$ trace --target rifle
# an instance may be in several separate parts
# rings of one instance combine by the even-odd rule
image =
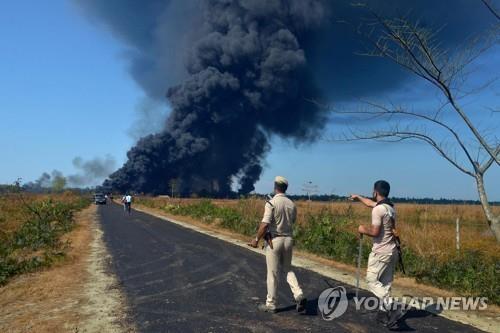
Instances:
[[[264,236],[264,239],[268,246],[272,249],[273,249],[273,246],[272,237],[271,233],[267,230]],[[263,250],[265,246],[263,244],[262,248]]]
[[[267,226],[263,237],[264,243],[262,246],[262,249],[264,249],[266,243],[272,250],[273,248],[272,235],[270,231],[269,230],[269,226]],[[274,210],[274,207],[272,203],[269,201],[272,199],[269,195],[265,203],[268,203]],[[251,243],[248,243],[249,246],[253,247],[255,246]],[[258,233],[259,227],[259,226],[256,227]],[[256,244],[255,247],[258,247],[258,244]]]
[[[396,229],[392,229],[393,235],[395,241],[398,254],[398,260],[400,268],[404,275],[405,274],[406,274],[404,266],[404,264],[402,256],[401,240],[400,239],[398,233]]]

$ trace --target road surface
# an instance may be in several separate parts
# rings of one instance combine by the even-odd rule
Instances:
[[[286,282],[282,279],[279,296],[280,310],[277,314],[262,313],[257,311],[257,305],[265,300],[266,290],[265,257],[245,249],[185,228],[141,212],[133,211],[129,217],[120,206],[113,203],[99,208],[98,213],[104,234],[104,240],[112,258],[110,269],[115,274],[126,296],[131,319],[140,332],[356,332],[387,332],[388,330],[375,322],[375,312],[356,311],[353,302],[349,302],[349,307],[344,315],[331,321],[326,321],[317,312],[317,299],[321,292],[328,287],[323,276],[297,267],[295,271],[308,299],[306,314],[296,314],[291,293]],[[430,332],[480,332],[476,329],[423,311],[414,310],[408,313],[399,328],[400,331]],[[354,289],[346,286],[349,295],[353,295]],[[342,285],[335,281],[329,280],[332,285]],[[359,296],[368,296],[367,292]]]

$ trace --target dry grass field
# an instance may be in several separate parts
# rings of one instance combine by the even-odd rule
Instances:
[[[402,203],[396,205],[397,213],[397,227],[406,246],[410,247],[419,255],[443,256],[456,251],[456,220],[459,219],[460,231],[460,249],[473,249],[482,251],[500,259],[500,245],[496,243],[495,239],[490,231],[483,214],[481,206],[477,205],[422,205]],[[347,226],[354,232],[359,224],[366,224],[370,223],[371,210],[358,203],[319,203],[299,202],[299,223],[305,223],[308,214],[314,214],[326,209],[334,215],[349,216],[349,222]],[[497,214],[500,212],[500,207],[496,207]]]

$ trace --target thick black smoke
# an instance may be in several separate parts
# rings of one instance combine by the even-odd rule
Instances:
[[[328,91],[328,97],[342,99],[376,94],[398,86],[406,76],[386,62],[354,56],[364,46],[348,26],[335,23],[344,19],[355,25],[360,18],[360,12],[350,6],[351,1],[315,0],[189,0],[182,1],[80,0],[82,7],[106,24],[113,32],[130,46],[127,55],[130,59],[132,75],[151,99],[163,99],[165,91],[172,110],[162,131],[142,138],[127,154],[128,160],[121,169],[112,174],[106,184],[116,189],[155,193],[166,192],[171,179],[176,179],[182,192],[207,192],[217,196],[230,192],[231,181],[236,177],[243,193],[250,193],[262,170],[261,162],[269,148],[269,136],[276,135],[302,142],[314,139],[325,125],[327,114],[305,100],[322,98],[318,86]],[[443,28],[439,37],[445,43],[457,43],[465,37],[457,31],[477,25],[482,15],[489,15],[480,4],[465,0],[439,1],[422,0],[418,2],[404,2],[412,5],[415,17],[429,18],[430,23]],[[393,10],[399,5],[402,13],[409,11],[397,0],[373,1],[369,4],[382,10]]]
[[[207,192],[218,196],[230,193],[232,177],[238,178],[241,193],[249,193],[260,176],[262,158],[269,148],[268,136],[272,133],[302,141],[313,139],[326,121],[324,112],[308,102],[305,98],[319,98],[319,93],[313,82],[305,52],[300,45],[303,33],[315,28],[324,18],[325,11],[320,1],[208,1],[203,4],[204,23],[202,36],[193,43],[186,66],[188,75],[184,82],[168,89],[167,96],[173,111],[169,117],[164,131],[143,138],[128,152],[128,160],[122,168],[110,176],[107,185],[120,190],[130,189],[143,192],[166,192],[170,179],[178,179],[182,191]]]
[[[145,136],[152,133],[159,133],[164,129],[165,121],[168,115],[168,109],[165,102],[165,96],[162,101],[153,98],[145,97],[138,103],[135,109],[136,113],[136,116],[127,133],[130,137],[136,141]]]

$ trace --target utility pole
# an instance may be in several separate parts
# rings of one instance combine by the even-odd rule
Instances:
[[[318,186],[312,183],[312,181],[306,181],[302,186],[302,191],[305,192],[308,198],[308,201],[311,201],[311,195],[317,194],[318,192]]]
[[[174,193],[176,186],[177,182],[176,179],[171,179],[169,182],[169,183],[171,190],[171,198],[174,198]]]

